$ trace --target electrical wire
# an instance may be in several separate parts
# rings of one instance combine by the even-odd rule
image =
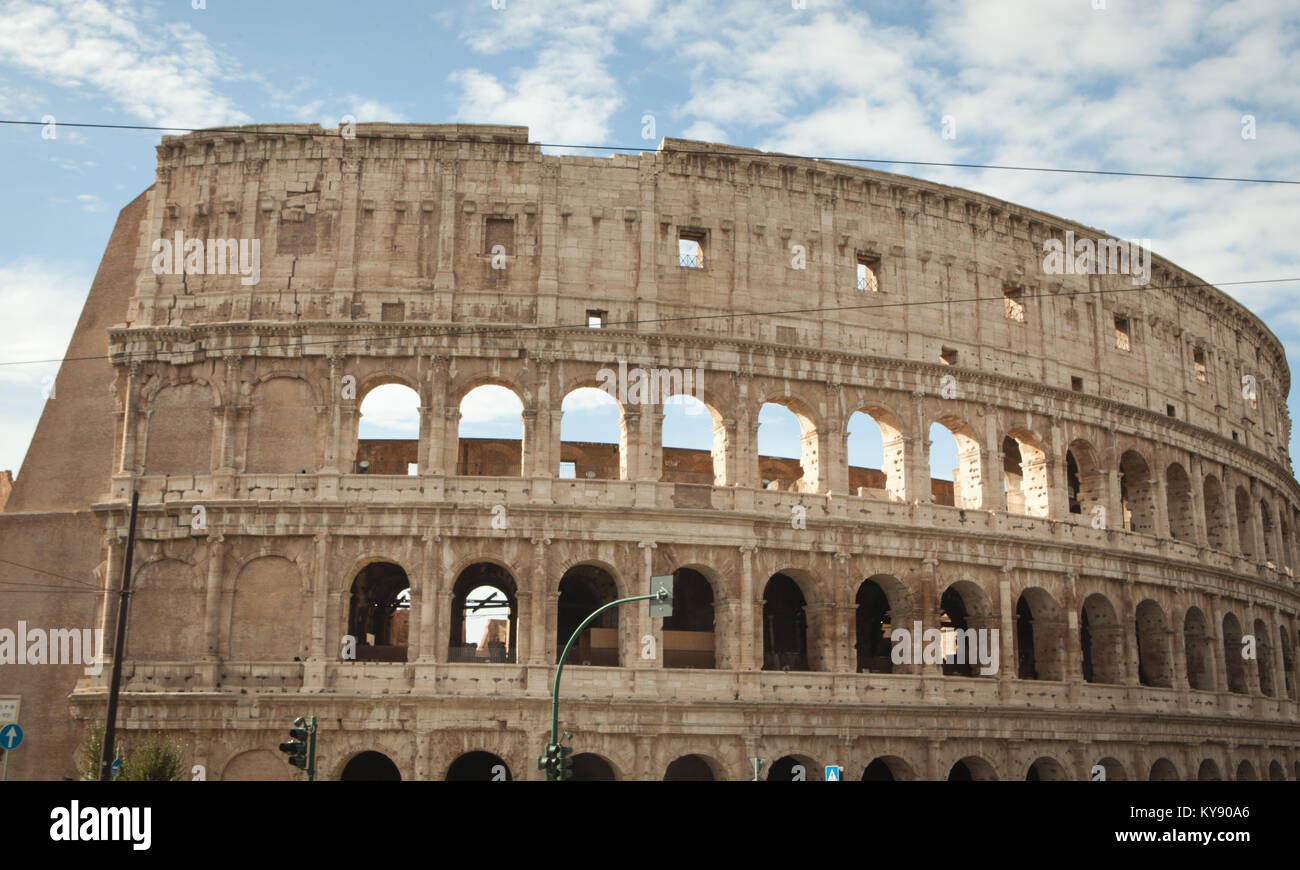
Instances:
[[[948,168],[1075,174],[1201,181],[1216,181],[1257,184],[1300,185],[1300,180],[1131,171],[1028,166],[854,157],[807,155],[747,150],[678,149],[662,147],[653,152],[643,146],[601,145],[536,142],[500,142],[479,138],[367,133],[350,136],[345,141],[359,139],[477,144],[517,144],[532,147],[627,152],[674,153],[696,155],[759,158],[803,159],[827,162],[917,166]],[[141,125],[57,122],[53,125],[79,128],[184,133],[246,133],[321,138],[340,138],[340,131],[320,131],[267,129],[262,125],[225,126],[202,128],[170,127]],[[50,126],[47,122],[0,118],[0,125],[21,126]]]
[[[288,347],[307,347],[317,345],[337,346],[359,343],[372,344],[390,341],[408,341],[413,339],[483,335],[503,335],[589,328],[586,322],[549,325],[524,325],[447,328],[434,332],[411,333],[389,336],[325,339],[310,341],[254,344],[180,350],[97,355],[29,360],[0,361],[0,366],[28,365],[103,360],[113,360],[118,363],[134,361],[154,361],[171,356],[190,356],[206,352],[222,353]],[[930,300],[916,300],[845,306],[832,306],[756,312],[737,312],[617,321],[603,321],[601,328],[621,326],[625,327],[676,322],[837,312],[853,310],[870,310],[927,305],[949,305],[1005,301],[1003,296]],[[1063,297],[1092,296],[1138,291],[1165,290],[1300,282],[1298,277],[1208,283],[1188,282],[1165,285],[1145,285],[1107,289],[1034,293],[1017,297],[1023,300]],[[214,321],[189,326],[227,328],[241,321]],[[300,321],[269,321],[278,328]]]

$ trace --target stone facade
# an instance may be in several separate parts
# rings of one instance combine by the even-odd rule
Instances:
[[[122,212],[68,354],[112,357],[65,363],[0,522],[6,560],[118,589],[131,491],[141,493],[122,708],[123,729],[176,732],[214,780],[296,777],[275,749],[295,715],[319,716],[321,777],[392,766],[403,779],[539,778],[557,645],[594,602],[647,592],[651,575],[676,574],[679,609],[667,623],[630,604],[597,625],[565,672],[561,713],[586,777],[749,779],[754,757],[777,779],[842,764],[846,778],[1300,778],[1300,711],[1296,689],[1300,491],[1287,458],[1289,374],[1279,340],[1242,305],[1157,256],[1147,286],[1122,275],[1043,274],[1043,239],[1105,233],[965,190],[859,168],[670,138],[656,152],[600,158],[543,155],[520,127],[358,125],[355,140],[309,125],[164,136],[155,184]],[[662,405],[623,403],[620,445],[560,444],[561,400],[617,363],[704,371],[715,446],[707,453],[661,448]],[[82,727],[103,715],[109,677],[54,665],[0,669],[0,694],[20,693],[30,741],[11,763],[12,777],[66,776]],[[949,663],[892,663],[882,638],[919,620],[925,628],[994,630],[1001,668],[985,677]],[[262,261],[256,285],[231,274],[155,274],[156,239],[258,239]],[[0,622],[114,628],[116,595],[7,592]],[[484,383],[511,388],[524,405],[522,443],[459,440],[460,399]],[[360,400],[379,384],[403,384],[419,394],[420,437],[407,443],[357,439]],[[768,401],[791,409],[803,430],[799,461],[758,456],[757,413]],[[472,589],[495,585],[507,602],[486,658],[460,625]],[[849,468],[845,427],[859,410],[882,428],[881,468]],[[948,427],[960,446],[954,484],[929,479],[930,424]],[[561,460],[599,473],[561,480]],[[680,240],[698,244],[701,262],[679,257]],[[404,584],[410,608],[386,623]],[[1242,635],[1255,639],[1255,658],[1238,655]],[[366,654],[343,659],[349,633]]]

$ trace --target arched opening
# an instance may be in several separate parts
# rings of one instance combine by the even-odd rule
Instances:
[[[1254,767],[1249,761],[1244,760],[1237,766],[1236,781],[1258,781],[1258,776]]]
[[[940,601],[940,631],[943,655],[942,673],[947,676],[995,676],[992,672],[993,658],[997,653],[989,628],[992,620],[991,607],[987,596],[981,587],[968,579],[952,583],[943,592]]]
[[[1248,693],[1245,665],[1243,656],[1242,633],[1239,622],[1233,613],[1229,613],[1224,616],[1222,624],[1226,671],[1229,692],[1244,694]]]
[[[1105,506],[1106,474],[1101,470],[1094,448],[1086,441],[1079,438],[1070,444],[1066,456],[1068,507],[1070,513],[1080,515],[1091,522],[1094,506]]]
[[[1167,492],[1166,497],[1171,537],[1179,540],[1195,542],[1195,519],[1190,478],[1180,464],[1175,462],[1169,465],[1166,472],[1166,480]]]
[[[374,751],[367,751],[359,754],[350,760],[343,770],[340,776],[340,781],[401,781],[400,773],[395,763],[384,754]]]
[[[514,391],[504,386],[490,384],[479,386],[467,392],[459,403],[457,474],[465,476],[521,476],[523,472],[523,403]]]
[[[597,609],[619,597],[616,582],[607,571],[595,565],[578,565],[567,570],[560,581],[557,607],[556,661],[578,626]],[[619,666],[619,608],[615,607],[605,611],[583,631],[567,660],[570,665]]]
[[[1106,757],[1097,762],[1096,767],[1101,767],[1105,781],[1127,781],[1127,773],[1123,766],[1118,760],[1111,757]]]
[[[616,400],[603,390],[590,387],[572,389],[561,402],[560,453],[556,474],[560,479],[598,479],[615,480],[627,478],[627,436],[623,425],[621,408]]]
[[[822,779],[819,769],[814,761],[804,756],[788,755],[773,762],[769,767],[767,781],[818,781]]]
[[[1169,759],[1162,757],[1153,764],[1149,774],[1149,781],[1179,781],[1179,776],[1176,767]]]
[[[715,775],[712,767],[706,759],[698,755],[689,755],[678,758],[667,766],[664,781],[714,781],[718,779]]]
[[[850,416],[847,426],[847,455],[850,493],[897,502],[906,501],[905,443],[901,431],[890,414],[882,409],[867,407],[856,411]]]
[[[661,436],[662,458],[661,480],[666,482],[721,486],[726,482],[727,433],[718,415],[699,398],[684,394],[670,395],[664,402]]]
[[[1064,652],[1065,644],[1065,623],[1061,609],[1053,597],[1045,589],[1034,587],[1024,591],[1018,599],[1016,607],[1015,642],[1018,678],[1029,680],[1065,680]]]
[[[420,401],[418,393],[409,387],[395,383],[377,385],[366,393],[359,407],[354,473],[389,475],[419,475]]]
[[[1191,689],[1210,691],[1214,691],[1214,681],[1212,665],[1213,648],[1207,621],[1201,610],[1193,606],[1188,609],[1184,619],[1184,640],[1188,682]]]
[[[967,756],[954,764],[950,770],[947,781],[997,781],[997,776],[995,770],[989,762],[977,756]]]
[[[934,503],[969,509],[982,508],[981,448],[973,428],[958,417],[946,417],[931,423],[928,435],[930,446],[930,466],[932,497]]]
[[[1026,781],[1065,781],[1069,779],[1065,768],[1056,760],[1047,756],[1036,759],[1030,766],[1025,777]]]
[[[1216,762],[1211,759],[1204,759],[1198,767],[1197,781],[1221,781],[1222,779],[1219,768]]]
[[[1269,781],[1286,781],[1286,776],[1285,769],[1279,761],[1274,760],[1269,767]]]
[[[1274,672],[1274,666],[1271,643],[1271,633],[1266,623],[1262,620],[1257,619],[1254,624],[1254,634],[1256,642],[1256,663],[1259,683],[1262,694],[1267,697],[1274,697],[1275,693]]]
[[[1082,656],[1082,674],[1085,682],[1108,683],[1122,683],[1124,679],[1121,630],[1118,618],[1112,605],[1106,597],[1100,594],[1093,594],[1086,598],[1081,609],[1080,624],[1080,640]]]
[[[1249,559],[1253,559],[1257,551],[1255,545],[1251,500],[1247,491],[1244,487],[1237,487],[1235,491],[1235,503],[1237,515],[1238,537],[1240,549],[1243,556]]]
[[[788,576],[778,573],[770,578],[763,592],[763,616],[764,670],[805,671],[810,670],[807,652],[807,625],[805,609],[806,603],[798,584]]]
[[[1145,599],[1136,608],[1136,637],[1139,667],[1139,684],[1146,686],[1168,688],[1172,687],[1172,662],[1168,624],[1163,610],[1157,602],[1151,599]]]
[[[1046,455],[1040,444],[1028,432],[1014,430],[1004,437],[1002,444],[1003,464],[1003,486],[1007,513],[1046,517],[1049,511]]]
[[[356,661],[407,662],[411,598],[410,581],[405,571],[398,565],[386,562],[378,562],[367,565],[358,572],[351,586],[348,616],[348,634],[355,638]]]
[[[914,770],[902,759],[895,756],[882,756],[871,761],[863,771],[862,781],[882,781],[886,782],[899,781],[913,781],[915,777]]]
[[[1260,500],[1259,504],[1263,541],[1263,550],[1266,562],[1275,562],[1275,554],[1273,544],[1273,528],[1272,513],[1266,500]]]
[[[454,586],[451,611],[450,647],[448,657],[449,662],[515,662],[517,627],[516,583],[508,571],[495,564],[483,562],[470,565],[461,572]]]
[[[890,673],[894,671],[891,634],[896,621],[901,624],[903,618],[897,618],[890,597],[891,592],[906,607],[906,588],[896,579],[889,575],[876,575],[860,583],[856,596],[856,623],[855,627],[856,667],[858,673]],[[908,671],[908,666],[902,666],[902,671]],[[885,590],[885,586],[890,588],[889,594]]]
[[[612,782],[618,779],[611,764],[600,756],[593,753],[579,753],[572,757],[573,766],[571,772],[570,781],[583,781]]]
[[[715,654],[715,623],[713,591],[708,579],[698,571],[687,568],[680,568],[674,571],[673,614],[662,621],[663,668],[694,668],[711,669],[716,667]]]
[[[1151,535],[1155,534],[1154,509],[1151,476],[1147,462],[1137,451],[1129,450],[1122,455],[1120,462],[1120,487],[1123,516],[1124,530]]]
[[[445,781],[455,782],[512,781],[512,776],[508,766],[498,755],[485,751],[473,751],[461,755],[453,761],[448,770]]]
[[[1222,485],[1216,477],[1208,474],[1204,481],[1203,492],[1207,540],[1209,547],[1222,551],[1229,550],[1228,523]]]
[[[812,492],[816,490],[817,476],[817,440],[815,427],[808,417],[781,403],[767,402],[760,407],[758,419],[757,443],[759,455],[759,470],[760,486],[765,489]]]
[[[1280,638],[1280,653],[1282,657],[1286,696],[1292,700],[1296,700],[1296,684],[1295,663],[1292,651],[1292,645],[1285,625],[1281,625],[1279,634]]]

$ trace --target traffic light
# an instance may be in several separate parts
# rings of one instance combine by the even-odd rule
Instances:
[[[293,766],[308,772],[309,781],[313,778],[314,770],[314,745],[315,741],[314,728],[314,717],[311,723],[304,717],[298,717],[294,721],[289,733],[291,740],[279,744],[279,750],[288,756],[287,760]]]
[[[569,780],[573,778],[573,759],[569,757],[573,752],[573,747],[560,744],[557,748],[558,752],[557,765],[557,772],[556,779],[560,781]]]
[[[544,755],[538,758],[538,769],[545,770],[547,781],[555,781],[560,778],[560,745],[553,743],[548,743],[544,750]]]

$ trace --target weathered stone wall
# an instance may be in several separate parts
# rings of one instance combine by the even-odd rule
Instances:
[[[141,582],[126,649],[125,729],[175,729],[214,778],[282,778],[289,769],[273,750],[287,721],[309,711],[323,719],[321,774],[335,778],[360,751],[384,752],[406,778],[441,778],[464,753],[490,751],[518,778],[537,778],[566,573],[599,570],[619,596],[644,593],[653,574],[695,572],[704,578],[704,630],[668,630],[638,605],[621,608],[614,629],[619,666],[566,668],[563,718],[580,751],[600,754],[620,778],[661,778],[674,760],[696,755],[715,777],[746,778],[749,757],[844,764],[854,779],[876,758],[898,778],[944,778],[959,760],[974,778],[1090,777],[1099,764],[1110,778],[1217,775],[1300,778],[1300,716],[1296,687],[1300,489],[1287,464],[1289,375],[1278,340],[1246,309],[1159,257],[1149,286],[1123,276],[1042,275],[1042,239],[1101,232],[967,191],[868,170],[673,139],[652,153],[601,158],[543,156],[520,127],[359,125],[352,141],[307,126],[165,137],[136,238],[111,245],[105,263],[133,252],[134,295],[108,341],[116,359],[114,448],[77,457],[74,476],[95,496],[101,561],[119,566],[130,491],[142,493],[136,562]],[[560,443],[563,398],[619,365],[701,370],[715,439],[711,453],[662,448],[662,405],[620,403],[620,445]],[[895,627],[960,619],[973,629],[997,629],[1001,668],[988,677],[963,677],[936,663],[902,664],[883,674],[871,640],[882,611]],[[379,561],[399,566],[411,583],[405,661],[341,661],[357,574]],[[514,613],[509,662],[456,661],[453,610],[488,566],[503,578]],[[259,283],[224,274],[155,275],[152,242],[184,236],[260,240]],[[509,387],[523,405],[523,440],[459,439],[460,400],[484,383]],[[395,382],[419,394],[417,440],[357,439],[360,403],[372,388]],[[759,457],[756,426],[765,401],[793,410],[802,429],[800,459]],[[870,413],[884,435],[881,469],[849,468],[846,427],[855,411]],[[799,595],[798,657],[766,650],[772,615],[787,579]],[[930,424],[938,422],[958,439],[954,483],[930,480]],[[79,682],[70,719],[89,722],[104,703],[106,677]],[[647,635],[661,651],[690,648],[715,666],[664,667],[664,656],[643,657]],[[703,242],[704,269],[682,267],[676,242],[683,232]],[[1243,664],[1234,654],[1237,634],[1254,632],[1267,654]],[[40,756],[21,775],[60,776],[64,758]],[[879,291],[857,290],[859,256],[878,269]],[[51,678],[38,703],[59,710],[68,689]],[[82,323],[74,343],[103,337],[103,325]],[[558,478],[560,461],[577,463],[577,479]],[[1255,402],[1241,394],[1244,374],[1257,382]],[[1128,349],[1116,337],[1116,317],[1126,318]],[[36,565],[60,564],[58,543]]]

